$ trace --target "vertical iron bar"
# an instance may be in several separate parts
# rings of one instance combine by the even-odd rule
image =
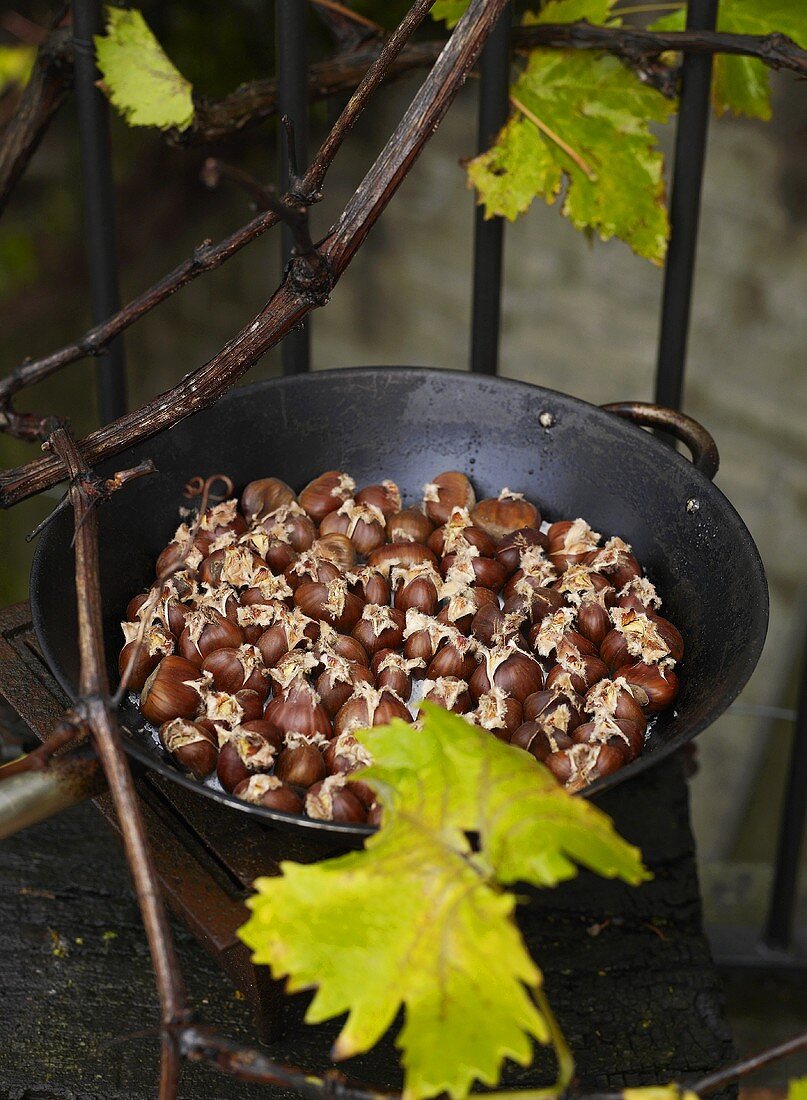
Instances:
[[[308,148],[308,73],[307,4],[302,0],[276,0],[276,52],[279,87],[278,93],[279,115],[288,117],[293,123],[296,163],[303,172],[307,166]],[[310,367],[310,332],[307,320],[286,336],[281,345],[283,374],[290,375],[308,371]],[[280,184],[283,191],[287,190],[291,181],[294,165],[290,163],[286,136],[281,125],[279,136],[280,146]],[[294,242],[290,229],[285,224],[282,228],[282,261],[284,269],[291,256]]]
[[[95,63],[93,36],[103,30],[101,0],[73,0],[74,54],[74,76],[79,128],[86,245],[90,279],[92,324],[104,321],[120,309],[120,300],[116,248],[114,199],[108,109],[106,99],[94,84],[100,76]],[[98,409],[103,424],[125,413],[127,407],[125,366],[122,338],[118,337],[101,353],[97,371]]]
[[[670,205],[671,232],[665,268],[654,399],[659,404],[679,409],[682,399],[693,277],[696,254],[702,183],[710,108],[710,91],[712,67],[712,55],[685,54],[682,66],[680,109],[676,133],[674,168]],[[711,31],[716,27],[718,0],[688,0],[686,29]]]
[[[798,713],[794,731],[784,802],[781,816],[775,868],[769,911],[763,937],[765,944],[772,949],[787,950],[791,945],[801,851],[807,820],[807,646],[805,646]]]
[[[472,309],[472,335],[470,365],[472,371],[494,375],[498,370],[504,228],[504,219],[497,217],[485,221],[483,206],[477,206],[475,212],[475,230]],[[479,96],[478,151],[485,152],[507,119],[509,103],[510,63],[510,36],[513,6],[507,3],[482,52]]]

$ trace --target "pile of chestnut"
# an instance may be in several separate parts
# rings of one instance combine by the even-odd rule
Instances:
[[[422,505],[403,509],[399,487],[389,480],[359,489],[349,475],[333,470],[314,479],[298,494],[276,477],[251,482],[239,497],[209,507],[192,525],[182,524],[157,560],[155,584],[129,602],[119,669],[140,697],[140,708],[177,764],[202,780],[215,774],[223,788],[252,803],[321,820],[379,823],[381,811],[369,786],[345,777],[371,762],[354,731],[399,718],[418,729],[412,697],[429,699],[532,754],[571,790],[578,790],[632,761],[643,749],[648,717],[671,705],[679,688],[674,667],[684,654],[679,630],[658,614],[660,599],[628,545],[616,536],[605,541],[581,518],[545,524],[535,504],[505,488],[498,497],[477,501],[469,478],[457,471],[442,473],[424,487]]]

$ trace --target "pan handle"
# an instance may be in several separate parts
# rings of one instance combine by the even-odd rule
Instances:
[[[684,443],[691,453],[693,465],[711,481],[719,468],[719,454],[714,440],[708,431],[697,421],[679,411],[650,403],[638,402],[618,402],[601,406],[605,410],[640,425],[662,429]]]

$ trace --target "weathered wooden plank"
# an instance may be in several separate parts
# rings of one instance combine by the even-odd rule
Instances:
[[[146,945],[118,846],[91,807],[82,806],[4,844],[0,851],[0,1097],[74,1096],[80,1100],[137,1100],[155,1095],[156,1043],[153,1038],[120,1039],[154,1024],[156,1009]],[[636,891],[583,874],[577,881],[532,899],[520,915],[525,934],[545,971],[548,992],[577,1056],[581,1080],[593,1087],[617,1087],[626,1082],[666,1081],[715,1066],[729,1056],[732,1047],[723,1017],[718,980],[701,930],[698,890],[686,813],[686,791],[677,766],[671,765],[612,795],[622,831],[643,842],[657,877]],[[254,1040],[248,1008],[187,933],[179,928],[180,954],[195,1004],[229,1034]],[[290,1061],[315,1069],[325,1066],[334,1027],[311,1029],[300,1025],[301,1004],[293,1004],[288,1036],[268,1048]],[[198,1067],[188,1068],[183,1095],[200,1099],[259,1095],[261,1090],[234,1084]],[[392,1086],[397,1080],[390,1042],[352,1066],[355,1075]],[[549,1062],[541,1057],[538,1071],[511,1070],[509,1081],[524,1084],[548,1073]]]

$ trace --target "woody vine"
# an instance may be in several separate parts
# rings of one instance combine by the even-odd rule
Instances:
[[[134,477],[149,476],[147,463],[101,480],[91,467],[210,405],[312,310],[323,306],[467,78],[507,0],[417,0],[390,34],[337,0],[319,0],[315,5],[336,35],[338,54],[311,74],[312,97],[350,88],[352,96],[309,166],[293,179],[285,196],[246,180],[264,209],[218,245],[208,244],[113,316],[65,348],[18,365],[0,384],[0,428],[42,446],[46,456],[0,474],[0,501],[5,507],[65,480],[73,518],[81,668],[79,697],[41,749],[0,771],[11,812],[1,824],[5,834],[34,820],[27,793],[34,778],[42,789],[57,790],[77,759],[84,783],[93,787],[101,770],[113,798],[151,953],[160,1003],[161,1062],[159,1096],[176,1097],[182,1058],[200,1060],[243,1079],[292,1088],[304,1095],[336,1094],[351,1100],[381,1095],[339,1077],[320,1079],[232,1043],[197,1021],[187,1001],[121,737],[104,660],[98,568],[97,507]],[[541,767],[504,745],[474,745],[471,726],[451,733],[465,739],[463,797],[438,816],[424,773],[442,786],[446,780],[428,747],[449,717],[431,713],[427,719],[416,776],[397,761],[395,725],[365,735],[377,763],[366,779],[383,792],[390,813],[365,852],[346,856],[339,867],[287,868],[283,878],[260,886],[244,936],[262,960],[300,986],[320,985],[312,1015],[323,1018],[348,1009],[343,992],[322,984],[315,943],[283,938],[280,915],[303,905],[312,923],[328,917],[316,876],[327,873],[365,876],[384,892],[384,859],[396,877],[395,850],[402,837],[428,851],[450,880],[468,875],[469,921],[479,924],[475,947],[485,942],[509,960],[509,988],[489,1050],[463,1053],[460,1025],[448,1032],[457,1056],[449,1059],[416,1051],[422,1036],[408,1016],[407,1095],[466,1094],[475,1078],[494,1085],[504,1054],[529,1061],[530,1038],[553,1043],[559,1063],[556,1085],[532,1095],[561,1096],[570,1090],[573,1062],[540,988],[540,976],[509,921],[515,898],[500,887],[524,880],[548,886],[574,873],[576,863],[638,884],[644,875],[639,857],[593,807],[546,785]],[[710,35],[676,30],[677,11],[653,30],[625,26],[623,10],[606,0],[553,0],[525,17],[513,34],[517,55],[511,118],[491,150],[472,162],[468,173],[489,213],[515,217],[540,196],[550,203],[565,189],[563,211],[577,227],[625,239],[638,253],[659,262],[667,236],[660,160],[647,122],[666,120],[675,108],[677,54],[689,50],[717,54],[716,107],[764,115],[768,96],[759,81],[758,64],[807,74],[807,27],[797,4],[780,4],[781,26],[768,26],[757,0],[725,0],[731,24]],[[106,347],[111,340],[181,287],[222,263],[279,222],[292,226],[297,244],[294,258],[272,298],[214,357],[160,396],[77,442],[60,419],[17,410],[12,400],[32,383]],[[136,11],[112,8],[107,35],[95,45],[106,91],[132,123],[156,126],[176,145],[229,132],[273,113],[276,93],[271,83],[242,88],[218,106],[196,99]],[[320,199],[330,164],[379,84],[398,72],[430,66],[418,93],[331,230],[315,243],[307,230],[307,210]],[[71,85],[71,28],[58,16],[30,65],[22,64],[12,78],[21,86],[18,105],[0,141],[0,207],[8,200]],[[807,1048],[807,1034],[700,1080],[664,1090],[705,1095],[767,1061]],[[515,788],[515,815],[486,830],[491,796],[482,777],[492,770]],[[350,1017],[339,1053],[365,1049],[379,1038],[378,1024],[361,1027]],[[572,89],[582,72],[596,79],[600,110],[595,120]],[[432,7],[453,29],[446,41],[414,37]],[[157,88],[131,80],[133,59],[148,50]],[[612,193],[627,186],[640,208],[638,221],[615,210]],[[388,1023],[406,992],[388,993],[382,1020]],[[439,876],[409,884],[416,893],[440,888]],[[526,840],[522,849],[504,843],[516,825]],[[470,849],[469,832],[481,832],[480,851]],[[553,833],[543,816],[562,820]]]

